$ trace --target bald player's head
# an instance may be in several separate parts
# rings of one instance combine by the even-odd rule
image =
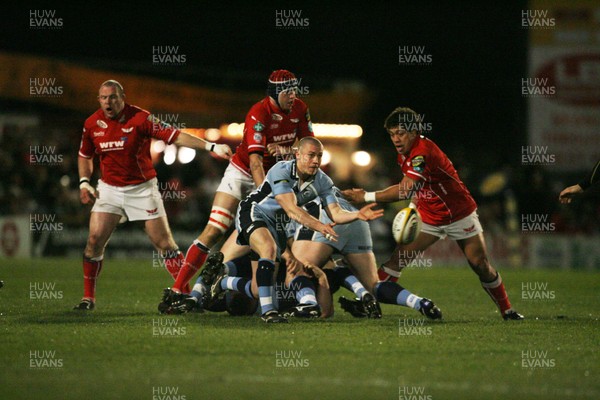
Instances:
[[[124,91],[123,87],[118,81],[114,80],[111,79],[106,81],[101,84],[100,89],[102,89],[102,87],[111,87],[115,88],[117,92],[120,96],[124,96]]]
[[[313,137],[305,137],[300,140],[298,144],[298,152],[301,152],[302,148],[308,144],[310,144],[318,147],[322,150],[324,147],[321,141]]]
[[[117,118],[125,106],[125,96],[122,85],[115,80],[107,80],[101,84],[99,89],[98,100],[106,118],[113,119]]]
[[[298,147],[296,154],[297,167],[299,174],[304,175],[303,179],[316,174],[320,166],[323,154],[323,144],[317,139],[313,137],[306,137],[299,140]]]

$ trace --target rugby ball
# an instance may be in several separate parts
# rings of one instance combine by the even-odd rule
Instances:
[[[393,221],[392,230],[393,236],[396,242],[402,244],[408,244],[414,241],[420,232],[422,223],[421,218],[417,210],[412,208],[407,207],[398,212]]]

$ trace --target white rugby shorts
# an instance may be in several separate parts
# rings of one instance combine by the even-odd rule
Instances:
[[[475,209],[471,214],[464,218],[450,224],[437,226],[426,224],[423,221],[421,231],[443,239],[447,237],[453,240],[463,240],[483,232],[481,224],[478,217],[477,211]]]
[[[254,180],[231,163],[230,162],[225,171],[222,179],[216,191],[226,193],[234,197],[240,201],[248,196],[255,188]]]
[[[163,203],[158,187],[156,177],[150,180],[140,184],[120,187],[110,185],[100,180],[98,181],[97,192],[96,194],[97,198],[91,211],[94,212],[102,212],[115,214],[123,216],[120,222],[124,222],[127,219],[131,221],[155,219],[166,215],[165,209]]]

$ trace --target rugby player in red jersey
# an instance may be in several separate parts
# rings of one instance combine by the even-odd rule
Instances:
[[[114,80],[107,80],[100,86],[98,98],[100,108],[85,121],[79,152],[78,163],[80,182],[80,199],[83,204],[94,204],[90,215],[89,234],[83,256],[84,296],[75,309],[82,310],[92,310],[95,306],[95,291],[96,281],[102,268],[104,249],[113,231],[119,222],[127,219],[131,221],[144,220],[146,231],[152,243],[164,258],[166,268],[175,280],[184,259],[171,234],[150,154],[151,139],[155,138],[170,144],[212,151],[228,160],[232,154],[229,146],[211,143],[180,131],[154,117],[148,112],[136,106],[125,103],[125,95],[122,85]],[[93,159],[97,154],[100,162],[101,178],[96,189],[89,182],[93,171]]]
[[[307,105],[297,97],[298,81],[293,73],[286,70],[277,70],[272,72],[268,79],[267,96],[252,106],[246,117],[242,141],[237,148],[224,175],[215,195],[208,223],[200,235],[190,246],[187,252],[184,264],[172,288],[164,291],[163,302],[158,308],[164,311],[168,304],[181,302],[183,289],[207,260],[210,250],[229,229],[233,222],[238,203],[264,181],[266,173],[275,163],[293,155],[292,147],[296,141],[304,137],[313,136],[311,120]],[[231,259],[247,254],[249,250],[236,245],[237,232],[235,230],[225,246],[233,249],[226,259]],[[209,258],[208,262],[220,265],[223,259],[220,253],[215,253],[214,257]],[[200,284],[199,290],[207,289]],[[215,277],[207,277],[208,280]]]
[[[419,134],[420,117],[410,108],[396,108],[386,119],[384,124],[398,153],[398,162],[404,174],[402,181],[398,184],[376,192],[366,192],[362,189],[354,189],[343,191],[344,195],[355,202],[394,202],[405,199],[412,199],[423,220],[422,229],[415,241],[407,245],[398,244],[390,259],[379,270],[379,279],[397,281],[402,268],[410,263],[415,256],[439,240],[448,237],[456,242],[465,255],[470,266],[478,276],[482,286],[499,308],[503,318],[507,320],[520,320],[524,317],[511,308],[510,302],[500,275],[489,262],[482,228],[477,215],[477,205],[466,187],[459,177],[452,163],[433,141]]]

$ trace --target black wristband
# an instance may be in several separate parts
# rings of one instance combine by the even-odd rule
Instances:
[[[588,189],[591,185],[588,179],[584,179],[577,184],[584,190]]]
[[[80,178],[79,182],[80,184],[86,182],[90,183],[90,180],[88,178],[84,177],[82,178]]]

